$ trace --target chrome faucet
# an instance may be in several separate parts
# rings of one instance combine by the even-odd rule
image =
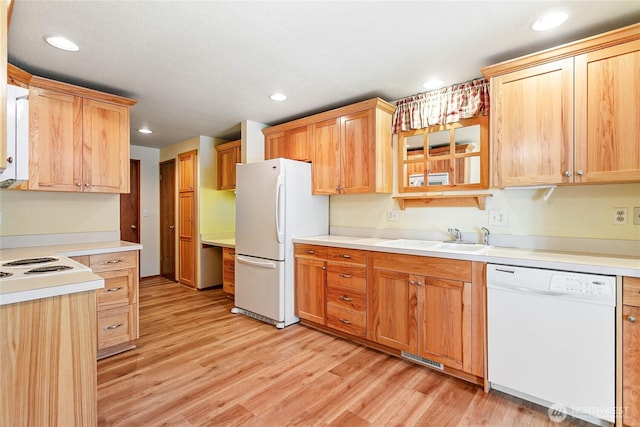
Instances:
[[[462,236],[460,230],[456,228],[450,228],[449,227],[448,232],[454,235],[456,243],[461,243]]]
[[[490,230],[485,227],[481,227],[481,230],[483,234],[483,244],[485,245],[489,245],[489,240]]]

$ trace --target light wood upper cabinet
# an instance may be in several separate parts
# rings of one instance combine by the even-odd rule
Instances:
[[[599,183],[640,181],[640,123],[637,119],[640,115],[640,73],[640,23],[535,54],[502,63],[483,69],[485,76],[491,78],[491,141],[493,185],[497,187],[546,184]]]
[[[217,153],[217,190],[224,190],[235,189],[236,183],[236,164],[241,162],[241,140],[235,141],[215,146]]]
[[[395,107],[380,99],[376,98],[286,123],[262,130],[265,136],[265,158],[284,157],[296,160],[311,161],[313,178],[313,194],[383,193],[390,193],[392,189],[392,158],[391,121]]]
[[[639,40],[580,55],[575,58],[575,72],[576,132],[575,136],[576,146],[575,157],[576,181],[585,182],[611,182],[640,181],[640,40]]]
[[[136,104],[132,100],[50,80],[32,76],[29,83],[29,95],[30,113],[29,181],[26,187],[30,190],[73,191],[111,193],[129,193],[129,106]]]
[[[189,192],[195,190],[197,177],[196,178],[197,168],[197,151],[190,151],[192,152],[183,153],[178,156],[178,184],[179,192]]]

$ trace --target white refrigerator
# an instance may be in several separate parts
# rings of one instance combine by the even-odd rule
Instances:
[[[294,277],[294,259],[293,238],[329,234],[329,196],[315,196],[311,194],[311,164],[292,160],[278,158],[249,164],[237,164],[236,169],[236,237],[235,281],[235,307],[232,312],[246,315],[282,328],[300,320],[295,316]]]

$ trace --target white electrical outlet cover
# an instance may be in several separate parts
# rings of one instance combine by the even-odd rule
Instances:
[[[628,212],[626,207],[614,207],[613,210],[613,224],[618,225],[625,225],[627,224]]]

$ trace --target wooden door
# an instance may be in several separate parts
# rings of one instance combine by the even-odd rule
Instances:
[[[400,350],[415,354],[417,334],[416,327],[416,310],[417,304],[415,286],[410,284],[410,275],[406,273],[379,269],[374,269],[374,281],[370,289],[369,301],[370,313],[370,325],[369,330],[376,342]]]
[[[623,414],[623,424],[626,426],[640,426],[640,317],[640,307],[623,305],[623,376],[623,406],[625,410]]]
[[[175,229],[175,196],[176,188],[175,169],[176,163],[174,158],[170,160],[160,163],[160,257],[160,275],[171,280],[176,280],[175,269],[176,238]]]
[[[183,192],[179,194],[179,228],[179,282],[189,286],[195,287],[195,244],[194,233],[195,207],[194,192]]]
[[[340,132],[340,153],[341,193],[367,193],[375,190],[375,130],[374,126],[375,116],[375,110],[369,110],[341,117]]]
[[[129,168],[128,166],[130,148],[129,135],[129,111],[128,107],[87,99],[83,99],[83,179],[84,191],[110,193],[129,193]]]
[[[492,153],[493,185],[498,187],[524,185],[551,184],[572,182],[573,178],[565,173],[573,174],[573,59],[569,58],[495,77],[491,83],[492,101],[491,118],[492,136],[491,147]]]
[[[130,170],[129,174],[130,180],[130,192],[126,193],[120,194],[120,240],[137,243],[140,243],[140,201],[139,197],[140,189],[140,161],[132,159],[130,162]]]
[[[462,371],[465,353],[470,347],[464,343],[470,343],[471,339],[470,323],[471,319],[471,284],[457,281],[425,277],[420,277],[420,281],[424,284],[418,286],[418,355]]]
[[[309,133],[309,126],[303,126],[292,129],[286,131],[286,136],[285,140],[288,148],[288,158],[295,160],[307,162],[312,162]]]
[[[193,151],[183,153],[178,156],[178,180],[179,192],[191,191],[195,191],[196,172],[197,151]]]
[[[288,158],[288,154],[287,149],[285,142],[286,140],[284,131],[275,133],[271,134],[265,136],[265,153],[264,157],[266,161],[267,160],[277,158]]]
[[[640,180],[640,90],[640,39],[578,56],[575,61],[576,133],[575,137],[576,157],[575,173],[577,182],[619,182]]]
[[[340,118],[315,123],[311,125],[312,147],[314,154],[312,172],[312,185],[314,194],[336,194],[341,191],[340,176]]]
[[[322,325],[326,325],[326,262],[318,260],[301,257],[296,257],[296,308],[297,316]]]
[[[35,87],[31,87],[29,96],[30,134],[30,152],[29,188],[37,190],[76,191],[81,191],[84,187],[82,172],[82,99],[75,96]]]

